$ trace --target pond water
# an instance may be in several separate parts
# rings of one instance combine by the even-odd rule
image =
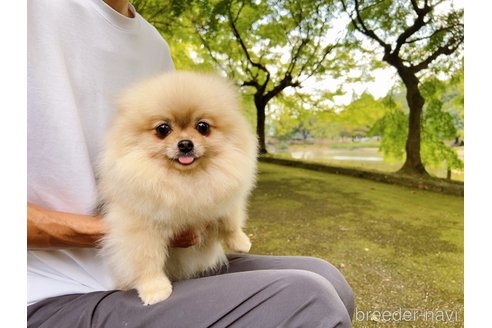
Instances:
[[[361,169],[385,172],[396,172],[402,165],[404,161],[393,161],[385,160],[383,154],[376,148],[352,148],[348,149],[340,148],[331,148],[328,146],[296,146],[285,149],[277,149],[273,147],[268,149],[270,153],[293,159],[303,160],[323,163],[335,166],[360,168]],[[447,172],[444,162],[441,167],[428,167],[427,170],[433,175],[445,179]],[[464,173],[457,170],[452,170],[452,180],[464,181]]]

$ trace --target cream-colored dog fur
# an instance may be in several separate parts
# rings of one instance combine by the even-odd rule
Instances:
[[[233,251],[248,252],[251,245],[249,238],[242,230],[246,220],[247,198],[254,185],[256,171],[257,141],[250,125],[240,112],[238,90],[229,82],[215,75],[187,72],[172,72],[140,83],[127,90],[118,101],[118,113],[107,137],[99,172],[99,187],[105,222],[110,230],[103,241],[102,255],[106,257],[119,288],[124,290],[136,288],[144,304],[148,305],[167,299],[172,292],[171,281],[192,278],[203,272],[227,263],[221,240]],[[204,242],[188,248],[170,248],[170,242],[173,237],[189,229],[206,232]],[[179,152],[178,143],[183,140],[193,141],[193,156]],[[171,130],[164,138],[162,133],[169,126]],[[210,133],[203,133],[208,124]]]

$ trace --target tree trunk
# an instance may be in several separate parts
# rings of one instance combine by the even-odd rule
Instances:
[[[265,138],[265,113],[266,103],[262,96],[257,94],[256,94],[254,98],[256,108],[257,112],[257,125],[256,129],[259,145],[259,153],[262,154],[266,154],[267,152]]]
[[[419,80],[414,74],[406,72],[399,72],[405,85],[407,91],[406,98],[409,108],[409,124],[408,135],[406,143],[406,160],[399,172],[401,173],[414,175],[429,176],[422,162],[421,155],[421,129],[422,113],[425,100],[421,94],[418,86]]]

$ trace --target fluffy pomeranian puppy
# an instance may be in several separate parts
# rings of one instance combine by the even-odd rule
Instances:
[[[99,171],[99,191],[103,207],[103,219],[110,229],[102,244],[102,255],[106,257],[119,289],[136,288],[143,303],[148,305],[167,299],[172,292],[172,281],[191,278],[224,265],[227,261],[221,241],[232,251],[248,252],[251,246],[249,238],[242,230],[247,217],[247,199],[255,183],[257,152],[257,140],[250,125],[240,112],[238,91],[229,81],[215,75],[189,72],[172,72],[139,83],[127,90],[117,102],[118,112],[108,133]],[[194,231],[206,231],[204,240],[197,245],[187,248],[170,248],[170,241],[182,232]]]

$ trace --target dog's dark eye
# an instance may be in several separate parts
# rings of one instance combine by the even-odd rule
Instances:
[[[198,122],[196,126],[197,131],[201,134],[205,136],[209,134],[210,132],[210,127],[208,123],[204,122]]]
[[[170,134],[172,130],[169,124],[165,123],[163,123],[156,127],[155,130],[157,134],[160,138],[163,138]]]

